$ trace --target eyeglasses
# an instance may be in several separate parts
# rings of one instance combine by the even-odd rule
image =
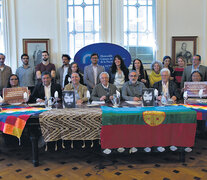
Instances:
[[[14,79],[9,79],[12,80],[19,80],[16,78]]]
[[[137,75],[130,75],[130,77],[137,77]]]

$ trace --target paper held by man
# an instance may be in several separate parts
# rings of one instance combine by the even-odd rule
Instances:
[[[28,87],[18,87],[16,88],[4,88],[3,91],[3,98],[5,103],[16,105],[14,104],[20,104],[27,101],[29,97],[29,94]]]

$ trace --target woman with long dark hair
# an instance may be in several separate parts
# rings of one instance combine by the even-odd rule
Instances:
[[[174,71],[172,67],[171,66],[171,62],[172,60],[170,56],[164,56],[163,59],[163,68],[168,68],[170,71],[171,75],[170,76],[170,80],[174,80]]]
[[[19,85],[19,77],[15,74],[11,74],[8,79],[7,88],[9,88],[18,87]]]
[[[140,59],[136,59],[133,61],[133,65],[132,70],[135,70],[137,72],[138,76],[138,81],[139,81],[145,84],[146,87],[149,88],[149,81],[148,76],[146,70],[144,70],[143,64],[141,60]]]
[[[74,63],[71,63],[71,73],[66,75],[64,83],[64,85],[67,85],[69,83],[68,78],[71,78],[71,74],[74,73],[78,73],[80,77],[80,84],[84,84],[83,79],[83,75],[80,73],[78,65],[76,62],[72,62]]]
[[[117,56],[114,56],[113,62],[111,67],[110,70],[109,74],[110,76],[110,83],[114,84],[117,88],[118,89],[120,90],[123,86],[125,82],[129,80],[128,77],[129,71],[125,65],[123,60],[121,56],[119,55],[115,55]]]

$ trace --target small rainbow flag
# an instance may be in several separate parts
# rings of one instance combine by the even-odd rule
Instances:
[[[12,106],[8,106],[10,107],[2,108],[2,111],[0,111],[0,131],[4,132],[3,133],[15,136],[20,139],[21,136],[27,121],[31,115],[37,115],[47,110],[44,108],[30,107]]]

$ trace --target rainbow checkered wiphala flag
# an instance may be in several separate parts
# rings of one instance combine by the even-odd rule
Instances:
[[[2,111],[0,111],[0,131],[4,132],[3,133],[15,136],[18,138],[22,137],[21,136],[27,121],[31,115],[36,115],[41,113],[46,110],[45,108],[27,107],[21,107],[9,106],[11,107],[2,108]]]

